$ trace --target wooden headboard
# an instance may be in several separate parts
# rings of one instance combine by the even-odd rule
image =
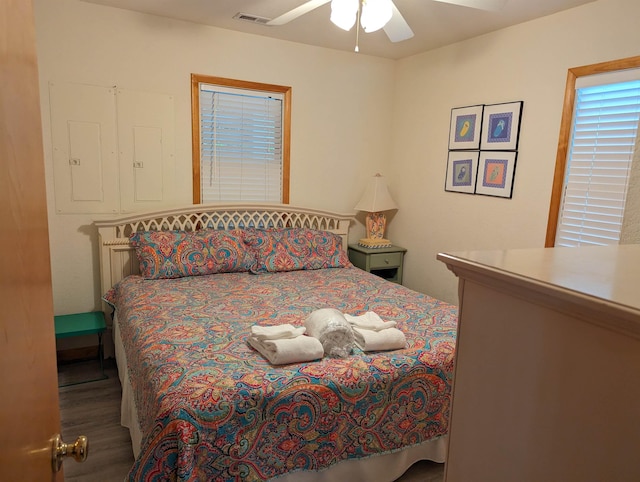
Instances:
[[[101,293],[105,293],[116,283],[128,275],[140,273],[134,249],[130,244],[129,237],[132,232],[151,230],[159,231],[176,230],[193,231],[204,228],[229,229],[256,227],[260,228],[285,227],[300,227],[328,231],[342,236],[344,249],[347,250],[349,225],[355,216],[312,209],[301,208],[288,205],[265,205],[233,204],[219,205],[191,205],[180,208],[124,216],[112,220],[96,221],[99,237],[100,251]]]

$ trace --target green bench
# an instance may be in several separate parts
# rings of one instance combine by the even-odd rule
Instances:
[[[59,386],[66,386],[100,380],[108,378],[104,371],[104,357],[102,336],[106,329],[106,325],[103,312],[88,312],[84,313],[54,316],[55,332],[56,339],[82,336],[94,334],[98,336],[98,355],[100,366],[101,376],[98,378],[65,384]]]

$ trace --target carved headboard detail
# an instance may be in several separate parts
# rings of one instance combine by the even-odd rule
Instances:
[[[130,244],[129,237],[132,232],[151,230],[174,230],[193,231],[206,228],[220,229],[292,227],[306,228],[329,231],[343,237],[343,247],[347,249],[349,224],[355,219],[352,215],[342,214],[319,210],[296,207],[288,205],[219,204],[217,205],[191,205],[180,208],[129,215],[109,220],[94,222],[98,229],[100,249],[101,290],[103,294],[116,283],[128,275],[140,273],[134,249]]]

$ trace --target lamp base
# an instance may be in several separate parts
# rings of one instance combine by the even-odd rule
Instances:
[[[381,248],[388,247],[392,246],[392,242],[387,239],[379,238],[375,239],[369,238],[362,238],[358,241],[358,245],[369,248]]]

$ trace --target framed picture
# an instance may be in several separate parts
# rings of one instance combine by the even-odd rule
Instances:
[[[478,174],[475,187],[475,193],[485,195],[508,198],[512,197],[513,182],[515,171],[517,152],[488,151],[481,151],[479,158]]]
[[[517,150],[518,144],[523,101],[509,103],[488,105],[484,106],[482,126],[481,144],[480,150]]]
[[[483,105],[472,106],[452,109],[451,114],[449,150],[470,149],[478,149],[480,144],[480,137],[482,122]]]
[[[445,191],[468,193],[473,194],[475,189],[478,167],[479,151],[449,151],[447,170],[445,185]]]

